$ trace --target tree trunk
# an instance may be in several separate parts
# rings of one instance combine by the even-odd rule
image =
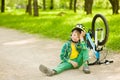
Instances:
[[[28,4],[26,8],[26,12],[30,13],[28,14],[31,15],[32,15],[32,11],[31,0],[28,0]]]
[[[33,6],[34,16],[39,16],[38,7],[38,1],[36,0],[33,1]]]
[[[92,14],[92,10],[93,0],[85,0],[85,8],[86,14]]]
[[[76,6],[77,0],[74,0],[74,12],[76,12]]]
[[[70,0],[69,7],[70,10],[72,10],[72,6],[73,0]]]
[[[119,7],[119,0],[109,0],[112,6],[113,15],[114,14],[118,14],[119,12],[118,13]]]
[[[51,0],[50,10],[52,10],[54,7],[54,2],[55,1]]]
[[[46,0],[43,0],[43,10],[46,10]]]
[[[5,0],[1,0],[1,11],[2,13],[5,12]]]

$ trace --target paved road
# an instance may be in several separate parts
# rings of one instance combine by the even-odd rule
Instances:
[[[120,80],[120,59],[120,55],[118,54],[110,55],[108,56],[114,60],[114,63],[108,65],[102,64],[104,65],[100,65],[90,66],[91,72],[91,74],[84,74],[82,71],[82,69],[83,68],[66,71],[60,74],[56,75],[52,77],[48,77],[41,73],[38,68],[40,64],[43,64],[51,68],[53,68],[60,62],[59,57],[60,50],[63,43],[61,41],[57,40],[53,40],[42,37],[39,37],[35,35],[31,35],[26,33],[22,33],[18,31],[9,29],[1,28],[0,29],[0,80]]]

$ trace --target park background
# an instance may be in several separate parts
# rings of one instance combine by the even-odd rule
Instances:
[[[85,25],[86,31],[90,28],[91,28],[91,25],[92,19],[95,14],[99,13],[105,16],[108,22],[110,30],[109,37],[108,41],[106,45],[107,49],[112,50],[119,52],[120,52],[120,32],[120,16],[119,11],[120,5],[119,7],[120,1],[118,0],[1,0],[0,3],[0,11],[1,9],[0,18],[0,27],[3,27],[15,29],[19,30],[23,32],[27,32],[31,34],[34,34],[43,35],[49,38],[53,38],[65,41],[69,39],[71,30],[77,23],[81,23]]]

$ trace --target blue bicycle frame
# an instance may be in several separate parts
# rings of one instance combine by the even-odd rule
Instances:
[[[94,53],[97,60],[99,60],[100,55],[99,51],[96,51],[94,42],[93,42],[91,38],[90,33],[87,33],[86,36],[86,40],[88,40],[89,41]]]
[[[90,55],[89,59],[90,58],[88,62],[89,62],[90,65],[98,64],[102,64],[108,62],[112,63],[114,61],[110,61],[106,60],[106,59],[107,54],[105,52],[106,55],[104,55],[104,52],[99,53],[101,52],[99,51],[102,51],[105,46],[105,44],[108,38],[108,32],[109,30],[107,22],[105,18],[100,14],[96,14],[98,15],[95,15],[92,21],[92,27],[88,32],[87,34],[86,32],[86,36],[85,36],[88,48],[89,50],[90,48],[89,57]],[[102,20],[102,23],[104,24],[98,24],[101,23],[101,21]],[[91,56],[91,52],[92,50],[92,54]],[[102,19],[100,20],[99,21],[100,18]],[[105,60],[105,62],[102,61]]]

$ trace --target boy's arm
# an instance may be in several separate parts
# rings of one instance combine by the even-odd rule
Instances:
[[[80,35],[80,41],[81,49],[87,49],[87,45],[85,41],[84,42],[85,33],[87,32],[82,31]]]
[[[67,43],[65,43],[62,48],[61,50],[60,59],[63,61],[68,61],[68,57],[67,59],[68,56],[67,49],[68,48]]]
[[[87,45],[85,41],[81,41],[81,45],[80,43],[81,47],[81,49],[87,49]]]

